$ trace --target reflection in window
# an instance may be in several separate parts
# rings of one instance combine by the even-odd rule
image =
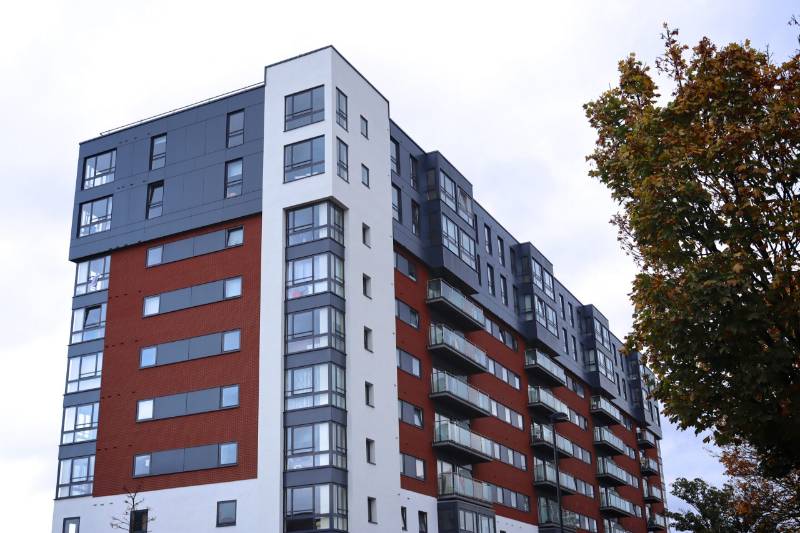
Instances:
[[[335,484],[322,484],[303,487],[291,487],[285,489],[286,499],[285,506],[287,531],[325,530],[332,529],[347,531],[347,493],[345,487]]]
[[[76,271],[75,296],[81,295],[97,291],[108,289],[111,258],[107,255],[105,256],[78,263]]]
[[[324,135],[316,138],[303,141],[289,145],[284,146],[284,182],[289,182],[323,173],[325,169],[324,142]]]
[[[79,224],[78,237],[82,237],[106,231],[111,228],[112,206],[112,196],[102,198],[87,202],[81,204]]]
[[[77,343],[104,337],[106,318],[106,303],[73,310],[73,314],[71,343]]]
[[[286,349],[287,353],[293,353],[329,347],[339,350],[344,351],[345,332],[344,327],[344,316],[342,312],[332,307],[323,307],[315,309],[292,313],[287,316],[287,324]]]
[[[83,188],[84,190],[115,181],[114,177],[116,160],[116,149],[86,158],[85,161],[83,177]]]
[[[311,206],[290,210],[287,214],[287,238],[289,246],[300,244],[326,238],[330,238],[342,244],[344,227],[343,218],[343,211],[338,207],[330,203],[326,202]]]
[[[319,423],[286,428],[286,470],[293,470],[326,466],[334,466],[340,468],[346,468],[346,431],[344,426],[331,422],[323,422]]]
[[[325,292],[332,292],[340,296],[344,297],[344,276],[342,259],[330,252],[313,256],[288,261],[286,274],[287,294],[287,300]]]
[[[342,368],[331,363],[325,363],[317,365],[286,370],[285,407],[287,411],[327,405],[331,405],[345,409],[345,374]]]
[[[96,389],[100,387],[102,368],[103,352],[98,352],[69,358],[68,367],[66,389],[66,393],[80,392],[86,390]]]

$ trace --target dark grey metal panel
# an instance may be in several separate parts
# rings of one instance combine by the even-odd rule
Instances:
[[[189,339],[189,346],[188,355],[189,359],[199,358],[214,355],[219,355],[222,351],[222,333],[214,333],[212,334],[206,335]]]
[[[220,387],[207,389],[187,393],[186,407],[186,414],[192,414],[206,412],[220,409]]]
[[[153,419],[160,419],[185,415],[187,408],[187,395],[183,393],[173,395],[154,398],[153,407]]]
[[[328,348],[318,350],[289,355],[285,357],[285,368],[294,368],[312,365],[327,362],[332,362],[344,367],[346,364],[346,359],[343,353]]]
[[[66,407],[90,403],[98,402],[100,398],[100,389],[91,390],[67,394],[64,395],[63,406]]]
[[[194,286],[191,289],[191,306],[198,306],[220,301],[223,299],[223,282],[222,280]]]
[[[96,442],[94,441],[81,443],[59,446],[59,452],[58,456],[59,460],[83,456],[92,455],[96,453]]]
[[[206,445],[185,449],[184,460],[184,471],[188,471],[212,468],[218,466],[218,445]]]
[[[341,311],[345,311],[345,301],[341,297],[329,292],[307,296],[286,301],[286,312],[290,313],[327,306],[331,306]]]
[[[151,454],[150,475],[154,475],[181,472],[184,467],[184,458],[185,454],[184,449],[176,449],[154,452]]]
[[[190,344],[190,340],[181,340],[163,344],[157,346],[157,365],[164,364],[168,364],[186,360],[188,357],[188,353]]]
[[[317,468],[287,471],[284,475],[284,484],[288,487],[304,486],[316,484],[329,483],[335,483],[347,486],[347,471],[332,467]]]
[[[292,426],[312,424],[318,422],[333,421],[341,424],[346,425],[346,411],[332,406],[325,406],[305,409],[286,411],[284,415],[285,426]]]
[[[98,339],[70,345],[68,348],[68,357],[71,357],[103,351],[104,345],[104,339]]]
[[[165,244],[162,253],[162,264],[165,263],[176,261],[192,257],[193,253],[193,244],[191,239],[185,239]]]
[[[190,307],[192,303],[192,291],[190,287],[176,290],[160,294],[159,312],[160,314]]]
[[[340,257],[344,258],[344,247],[339,243],[331,239],[323,239],[319,240],[287,247],[286,250],[286,256],[287,260],[291,260],[318,254],[328,252],[334,253]]]
[[[108,291],[106,290],[92,292],[84,295],[74,297],[72,301],[72,310],[107,302],[108,298]]]
[[[214,252],[224,249],[225,245],[226,231],[219,231],[201,235],[194,238],[194,255],[196,256]]]

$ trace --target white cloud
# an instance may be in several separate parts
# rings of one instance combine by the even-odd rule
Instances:
[[[94,1],[62,2],[17,2],[5,7],[0,36],[0,100],[3,104],[0,161],[5,197],[0,236],[4,259],[0,277],[5,300],[0,316],[5,338],[0,351],[6,378],[0,393],[5,437],[0,444],[0,472],[15,482],[0,485],[0,497],[12,506],[10,530],[46,531],[54,488],[58,432],[73,270],[66,260],[77,143],[100,131],[261,80],[263,65],[332,43],[392,101],[392,117],[427,150],[439,149],[473,182],[478,200],[520,239],[532,241],[554,262],[557,276],[585,303],[595,303],[608,317],[618,335],[629,329],[631,308],[626,297],[635,269],[616,244],[615,230],[606,223],[615,209],[605,188],[585,176],[593,138],[580,106],[614,83],[616,62],[634,49],[651,65],[659,49],[660,24],[664,19],[681,28],[688,43],[705,33],[719,43],[751,37],[756,45],[770,44],[777,57],[785,57],[796,45],[785,23],[795,6],[790,2],[763,4],[759,2],[671,2],[669,7],[656,7],[631,0],[615,2],[381,2],[307,2],[302,9],[291,3],[147,1],[122,4]],[[683,475],[719,480],[720,468],[693,436],[668,430],[663,452],[667,476]]]

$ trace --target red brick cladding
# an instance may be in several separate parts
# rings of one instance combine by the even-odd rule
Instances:
[[[261,216],[253,216],[155,241],[113,252],[109,296],[94,489],[94,496],[119,494],[129,490],[143,491],[255,478],[257,465],[257,425]],[[132,479],[132,462],[135,454],[188,447],[228,441],[238,441],[238,465],[231,467]],[[137,400],[230,384],[240,384],[239,408],[141,423],[136,422]],[[241,329],[241,350],[234,353],[139,370],[139,351],[143,347],[230,329]],[[239,298],[146,318],[142,317],[143,297],[238,275],[243,277],[242,294]],[[146,250],[155,245],[239,225],[244,226],[244,245],[152,268],[145,268]]]

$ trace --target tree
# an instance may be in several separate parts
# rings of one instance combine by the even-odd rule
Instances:
[[[672,521],[671,525],[678,531],[686,531],[694,533],[751,533],[752,529],[747,521],[736,513],[734,488],[727,483],[720,489],[709,485],[701,479],[688,480],[684,478],[678,478],[672,485],[671,493],[688,504],[692,509],[681,512],[668,511],[667,515]]]
[[[139,498],[137,491],[132,491],[125,488],[126,493],[125,502],[126,509],[122,516],[116,516],[112,517],[110,525],[111,529],[119,529],[125,531],[147,531],[151,533],[153,531],[149,525],[157,519],[152,515],[149,508],[143,506],[144,498]],[[137,514],[136,511],[145,511],[145,514]]]
[[[633,55],[619,62],[619,84],[583,107],[597,137],[595,149],[587,159],[593,164],[590,174],[609,187],[621,210],[614,218],[623,247],[632,255],[640,270],[633,283],[634,325],[625,349],[642,351],[658,379],[652,395],[663,403],[665,415],[683,429],[691,427],[698,433],[709,429],[717,445],[751,443],[762,458],[765,471],[780,476],[800,465],[800,253],[800,57],[797,53],[782,64],[775,64],[768,53],[754,49],[748,41],[719,48],[705,37],[691,51],[677,40],[678,32],[664,25],[665,54],[656,61],[657,72],[675,87],[662,104],[649,68]]]

